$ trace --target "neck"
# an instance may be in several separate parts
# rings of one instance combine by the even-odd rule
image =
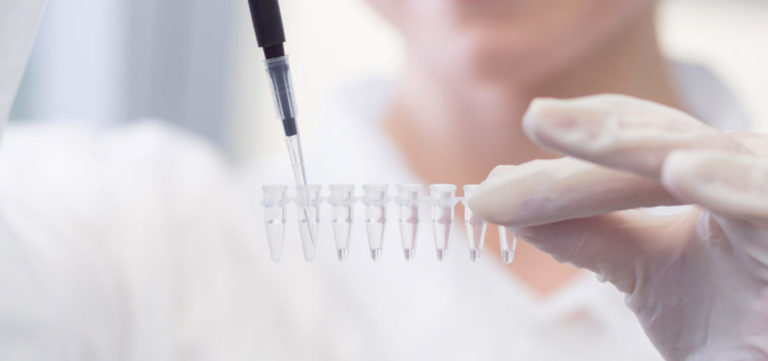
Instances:
[[[641,18],[627,33],[615,39],[590,57],[557,75],[556,79],[531,87],[530,91],[540,97],[570,98],[601,93],[613,93],[629,95],[674,107],[681,108],[681,102],[667,61],[661,52],[657,39],[653,13],[649,13],[646,17]]]
[[[408,68],[390,113],[384,123],[385,129],[404,153],[411,166],[425,181],[463,184],[480,183],[497,164],[517,164],[537,158],[552,157],[539,149],[526,138],[520,126],[520,120],[531,100],[537,96],[568,98],[600,93],[619,93],[646,99],[673,106],[680,106],[673,80],[658,46],[651,14],[592,56],[542,82],[531,86],[509,82],[504,84],[467,81],[458,86],[442,81],[421,63],[413,61]]]

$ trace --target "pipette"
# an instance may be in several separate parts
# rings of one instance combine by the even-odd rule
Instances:
[[[277,111],[282,121],[285,135],[285,139],[296,184],[306,186],[307,182],[301,145],[297,127],[290,70],[284,48],[285,37],[279,5],[277,0],[249,0],[250,10],[258,45],[263,49],[267,71],[271,80],[273,94]],[[314,229],[309,227],[308,232],[311,239],[311,245],[315,244]],[[305,206],[303,214],[309,225],[310,211]],[[314,254],[314,249],[307,253],[305,249],[305,255]]]

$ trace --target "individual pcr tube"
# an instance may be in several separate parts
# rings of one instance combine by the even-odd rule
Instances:
[[[469,242],[469,250],[470,258],[474,263],[481,255],[483,247],[487,226],[486,222],[475,214],[472,211],[467,204],[467,200],[471,195],[480,185],[463,185],[464,194],[463,201],[465,213],[464,214],[465,229],[467,233],[467,238]]]
[[[511,228],[502,226],[498,226],[500,243],[501,252],[501,256],[503,263],[507,264],[511,264],[513,262],[514,258],[517,240],[516,236]]]
[[[354,196],[354,185],[348,184],[336,184],[329,186],[330,192],[330,197],[329,202],[332,207],[332,222],[336,248],[338,257],[340,261],[346,260],[349,255],[349,249],[350,233],[353,219],[352,212],[355,201]]]
[[[433,231],[436,248],[437,258],[441,261],[447,256],[450,234],[454,220],[454,211],[456,186],[449,184],[434,184],[429,186],[430,192],[430,198],[432,205],[432,217]]]
[[[417,242],[417,237],[419,222],[419,205],[423,192],[423,186],[419,184],[404,184],[397,186],[398,194],[397,202],[399,206],[399,224],[405,259],[409,261],[414,259],[415,255],[415,250]]]
[[[364,195],[362,201],[365,206],[365,221],[370,250],[372,259],[376,261],[381,258],[386,220],[386,208],[388,200],[387,192],[389,187],[384,184],[367,184],[363,185]]]
[[[282,253],[286,219],[286,209],[287,199],[286,195],[287,185],[262,185],[263,195],[262,203],[264,211],[265,226],[271,259],[276,262],[280,260]]]
[[[304,252],[304,256],[307,261],[312,261],[315,257],[318,239],[319,211],[319,206],[322,201],[320,194],[321,187],[318,185],[296,185],[297,194],[296,203],[297,205],[300,235]]]

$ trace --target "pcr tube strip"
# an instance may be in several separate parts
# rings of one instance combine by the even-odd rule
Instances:
[[[323,198],[321,185],[297,185],[295,198],[288,197],[288,185],[262,185],[263,196],[262,203],[264,211],[266,233],[272,260],[276,262],[281,259],[288,206],[294,204],[298,210],[298,227],[305,259],[310,262],[315,258],[319,236],[320,208],[325,202],[329,205],[332,228],[338,259],[342,261],[348,259],[355,204],[360,203],[364,206],[364,222],[371,258],[376,262],[383,256],[383,243],[387,222],[387,208],[393,203],[397,206],[399,227],[404,257],[408,262],[414,259],[417,244],[422,207],[431,207],[431,222],[437,259],[441,261],[447,257],[455,215],[454,206],[461,202],[465,207],[465,228],[467,235],[470,260],[477,261],[481,256],[487,228],[487,223],[474,214],[464,201],[477,189],[478,185],[463,185],[464,197],[456,197],[456,186],[452,184],[431,184],[426,192],[422,184],[400,184],[395,187],[396,195],[390,195],[388,184],[366,184],[362,186],[362,198],[355,195],[355,184],[334,184],[328,186],[329,196]],[[517,239],[511,228],[498,226],[502,261],[507,264],[513,261]]]

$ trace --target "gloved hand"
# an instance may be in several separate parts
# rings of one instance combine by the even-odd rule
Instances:
[[[523,122],[526,133],[540,146],[571,157],[551,160],[537,160],[517,166],[499,166],[468,201],[471,209],[487,221],[516,228],[519,236],[562,261],[592,270],[626,294],[626,304],[634,311],[649,337],[664,357],[670,360],[768,360],[768,157],[768,136],[751,133],[721,133],[674,109],[623,96],[603,95],[571,100],[537,100],[533,102]],[[693,204],[670,213],[671,209],[643,210],[633,208]]]

